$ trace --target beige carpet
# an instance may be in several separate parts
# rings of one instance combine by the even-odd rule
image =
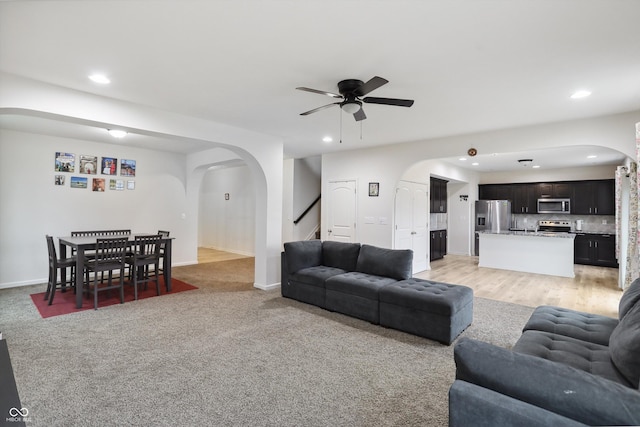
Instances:
[[[0,327],[7,340],[22,404],[29,410],[30,426],[372,426],[447,426],[448,416],[448,390],[454,379],[453,347],[382,327],[281,297],[279,291],[262,291],[252,288],[252,259],[217,263],[196,272],[188,267],[175,268],[175,277],[194,284],[200,289],[46,319],[40,318],[28,295],[36,291],[35,286],[0,290]],[[509,347],[515,342],[532,309],[522,306],[475,298],[474,323],[463,335]]]

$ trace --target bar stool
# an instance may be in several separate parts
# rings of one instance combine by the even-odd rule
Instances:
[[[44,300],[48,300],[48,305],[51,305],[53,301],[56,289],[60,289],[65,293],[67,285],[73,289],[75,294],[75,277],[76,257],[60,259],[57,256],[54,242],[52,236],[46,235],[47,246],[48,248],[49,270],[49,275],[47,289],[45,293]],[[58,270],[65,269],[70,267],[71,271],[70,279],[68,281],[66,275],[58,280]]]

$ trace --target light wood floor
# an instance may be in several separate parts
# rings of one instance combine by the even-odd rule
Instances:
[[[552,305],[614,317],[618,315],[618,305],[622,292],[617,286],[618,269],[614,268],[575,265],[575,279],[478,267],[478,257],[447,255],[444,259],[431,262],[431,270],[416,274],[415,277],[448,283],[461,284],[473,288],[475,296],[533,307],[541,305]]]
[[[541,305],[554,305],[613,317],[617,317],[619,300],[623,292],[617,287],[618,269],[579,265],[575,265],[575,279],[478,267],[478,257],[448,255],[443,259],[431,262],[431,270],[416,274],[415,277],[448,283],[465,285],[474,289],[475,296],[533,307]],[[207,248],[198,248],[198,263],[222,261],[247,257],[243,255]]]
[[[247,256],[235,253],[222,251],[214,249],[202,247],[198,247],[198,263],[204,263],[213,262],[224,261],[243,258],[247,258]]]

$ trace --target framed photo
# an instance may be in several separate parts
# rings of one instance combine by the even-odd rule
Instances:
[[[116,158],[106,157],[102,157],[101,166],[101,170],[103,175],[116,175],[117,173],[117,160]]]
[[[73,176],[71,177],[70,186],[72,188],[82,188],[86,189],[88,185],[88,179],[85,177],[81,177]]]
[[[69,153],[59,152],[55,152],[55,172],[75,172],[75,154]]]
[[[80,155],[80,168],[79,172],[83,174],[97,174],[97,156]]]
[[[54,181],[56,186],[61,186],[65,184],[65,176],[63,175],[55,175],[55,179]]]
[[[120,175],[122,176],[126,176],[135,177],[136,173],[136,162],[137,161],[133,160],[122,159],[121,162]]]
[[[135,190],[135,181],[131,180],[130,180],[128,181],[127,182],[127,189],[130,190]]]
[[[92,187],[92,191],[97,192],[104,192],[105,190],[105,179],[101,178],[93,178]]]
[[[110,182],[110,190],[115,190],[120,191],[124,190],[124,180],[111,179]]]
[[[379,195],[379,183],[377,182],[370,182],[369,185],[369,196],[372,197],[378,197]]]

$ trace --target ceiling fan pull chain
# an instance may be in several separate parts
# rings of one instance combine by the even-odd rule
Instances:
[[[363,121],[360,121],[360,140],[364,139],[363,138]]]

